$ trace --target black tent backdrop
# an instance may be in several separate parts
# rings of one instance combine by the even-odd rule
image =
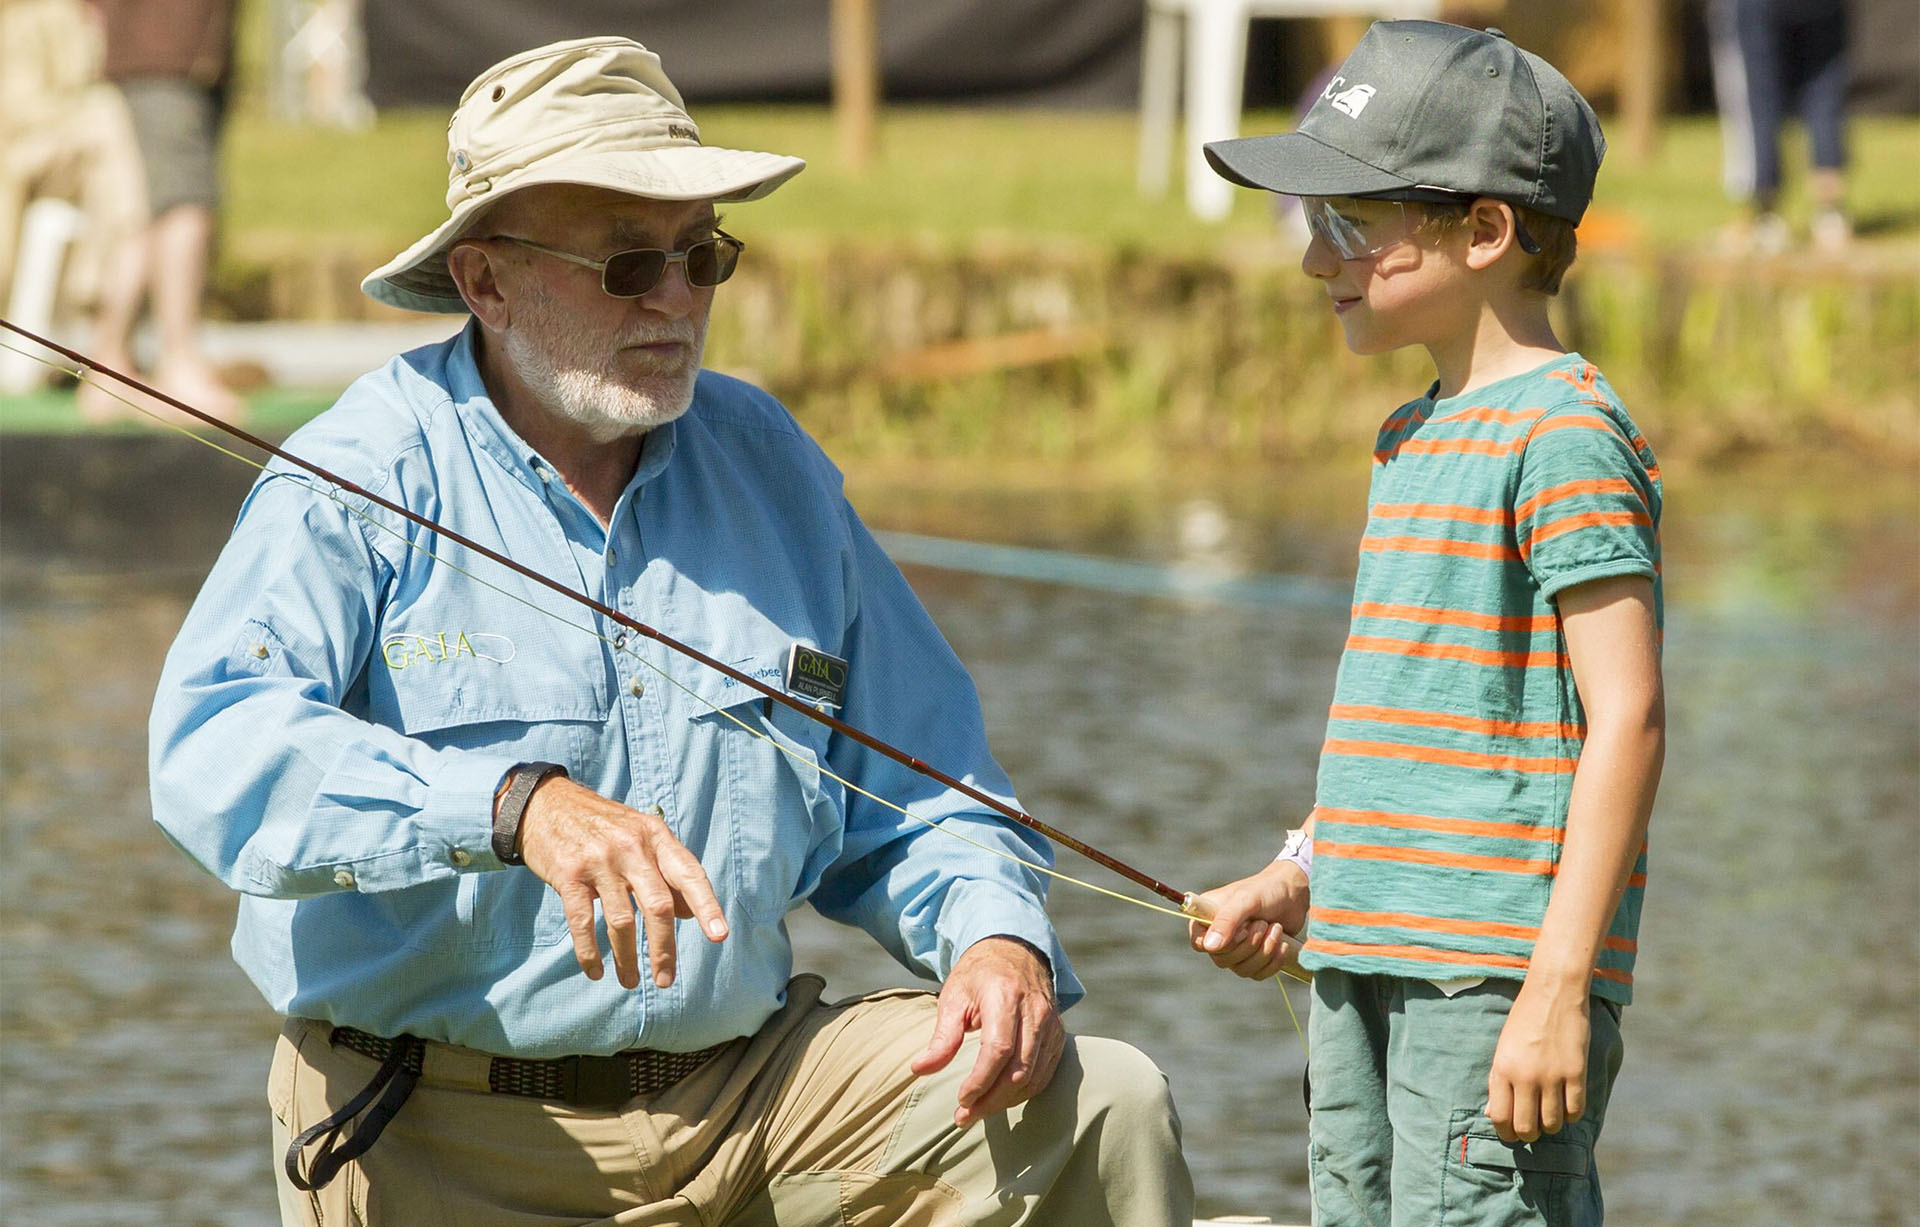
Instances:
[[[422,105],[449,108],[472,76],[512,53],[562,38],[611,33],[635,37],[661,54],[671,77],[692,103],[721,100],[820,100],[829,90],[829,0],[364,0],[370,98],[379,106]],[[979,100],[1100,107],[1131,107],[1137,95],[1144,0],[876,0],[885,95],[892,100]],[[1852,0],[1855,104],[1864,111],[1920,112],[1920,7],[1911,0]],[[1320,46],[1290,46],[1294,23],[1261,21],[1248,41],[1247,98],[1250,105],[1288,104],[1323,65],[1312,61]],[[1712,110],[1713,101],[1706,60],[1704,0],[1680,0],[1678,110]]]

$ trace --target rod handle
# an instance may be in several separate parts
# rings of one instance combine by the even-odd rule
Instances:
[[[1207,923],[1211,921],[1215,913],[1211,903],[1195,892],[1187,891],[1183,897],[1181,911],[1192,919],[1201,923]],[[1312,973],[1295,965],[1281,967],[1280,973],[1302,983],[1312,983]],[[1287,939],[1297,945],[1304,944],[1305,937],[1288,933]]]

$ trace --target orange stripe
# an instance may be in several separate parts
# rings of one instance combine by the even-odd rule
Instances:
[[[1306,946],[1307,951],[1319,954],[1341,955],[1345,954],[1386,958],[1398,958],[1421,962],[1460,965],[1488,966],[1524,970],[1529,966],[1529,959],[1506,955],[1471,953],[1428,949],[1423,947],[1333,941],[1310,936]]]
[[[1558,615],[1495,616],[1464,611],[1372,602],[1359,602],[1353,608],[1353,616],[1408,621],[1426,624],[1458,626],[1489,631],[1534,632],[1557,629]]]
[[[1546,488],[1520,504],[1514,511],[1515,520],[1523,521],[1529,520],[1541,506],[1570,497],[1587,494],[1628,494],[1641,499],[1640,491],[1625,478],[1599,478],[1572,481]]]
[[[1504,923],[1449,919],[1402,913],[1356,911],[1315,906],[1311,910],[1312,922],[1368,927],[1391,927],[1462,935],[1510,939],[1531,942],[1537,940],[1539,928]]]
[[[1315,855],[1384,861],[1491,872],[1522,873],[1540,876],[1552,876],[1555,870],[1553,861],[1440,852],[1426,849],[1380,845],[1323,842],[1315,839]]]
[[[1583,363],[1576,371],[1556,370],[1547,373],[1547,377],[1562,380],[1584,394],[1597,395],[1597,367],[1590,363]]]
[[[1437,765],[1445,765],[1487,770],[1503,770],[1527,773],[1572,773],[1579,763],[1576,758],[1548,757],[1523,757],[1429,747],[1399,743],[1328,739],[1323,745],[1323,754],[1399,759]]]
[[[1305,949],[1313,953],[1327,955],[1348,955],[1406,959],[1410,961],[1450,965],[1485,966],[1523,970],[1529,967],[1529,960],[1503,955],[1448,951],[1401,945],[1382,945],[1332,941],[1309,936]],[[1595,967],[1594,977],[1630,985],[1633,981],[1630,973],[1613,969]]]
[[[1450,414],[1431,419],[1434,423],[1465,421],[1505,424],[1531,422],[1544,414],[1547,410],[1539,408],[1511,410],[1480,406],[1462,409]]]
[[[1375,912],[1315,907],[1310,910],[1313,922],[1363,927],[1393,927],[1419,931],[1534,942],[1538,940],[1539,928],[1498,922],[1432,917],[1403,913]],[[1603,944],[1604,949],[1622,953],[1637,954],[1637,942],[1608,935]]]
[[[1316,810],[1316,831],[1325,823],[1429,831],[1442,834],[1473,837],[1504,838],[1553,843],[1564,842],[1564,831],[1558,828],[1542,827],[1527,823],[1448,818],[1423,815],[1337,809],[1321,807]]]
[[[1499,667],[1523,667],[1560,668],[1567,667],[1567,659],[1564,653],[1556,651],[1503,652],[1445,643],[1434,643],[1386,637],[1350,635],[1346,643],[1347,650],[1380,652],[1415,657],[1450,660]]]
[[[1370,513],[1371,518],[1422,518],[1504,526],[1513,523],[1513,513],[1507,508],[1490,509],[1447,504],[1415,503],[1411,504],[1377,504]]]
[[[1545,721],[1538,722],[1498,720],[1444,713],[1365,705],[1335,704],[1330,708],[1329,719],[1363,721],[1405,726],[1431,727],[1494,736],[1529,737],[1558,737],[1563,739],[1578,740],[1584,737],[1585,728],[1582,724]]]
[[[1605,431],[1619,437],[1621,432],[1611,418],[1601,414],[1557,417],[1540,424],[1528,435],[1529,439],[1543,434],[1565,429],[1583,429]]]
[[[1645,511],[1637,510],[1616,510],[1612,511],[1595,511],[1568,515],[1534,528],[1524,544],[1534,546],[1545,540],[1587,527],[1635,525],[1651,528],[1651,520]]]
[[[1400,552],[1441,554],[1499,560],[1519,561],[1521,555],[1516,548],[1503,543],[1456,541],[1446,539],[1402,536],[1383,537],[1369,535],[1364,537],[1360,547],[1363,552]]]
[[[1515,455],[1525,449],[1526,437],[1510,441],[1497,441],[1473,439],[1412,439],[1399,444],[1388,453],[1386,459],[1401,452],[1418,455],[1453,454],[1469,454],[1495,456]]]

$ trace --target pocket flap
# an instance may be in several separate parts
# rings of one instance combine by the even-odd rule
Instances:
[[[1590,1162],[1588,1148],[1580,1143],[1544,1137],[1530,1144],[1508,1144],[1496,1137],[1470,1135],[1463,1138],[1462,1157],[1467,1165],[1582,1177],[1588,1174]]]

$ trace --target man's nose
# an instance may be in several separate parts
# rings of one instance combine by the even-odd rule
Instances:
[[[660,280],[638,300],[643,307],[652,312],[673,317],[684,315],[694,307],[698,295],[703,292],[692,286],[687,276],[685,261],[673,261],[663,270]]]

